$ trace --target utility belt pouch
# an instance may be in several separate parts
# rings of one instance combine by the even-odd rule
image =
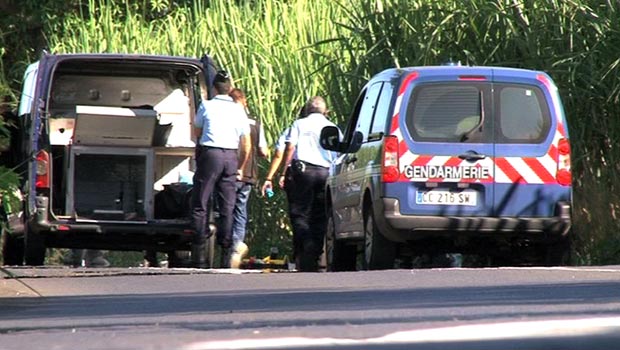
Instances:
[[[293,160],[292,167],[293,168],[295,172],[300,173],[300,174],[305,172],[306,168],[306,164],[302,161],[298,160]]]

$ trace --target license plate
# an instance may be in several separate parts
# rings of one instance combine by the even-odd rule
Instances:
[[[416,192],[416,204],[427,205],[451,205],[472,206],[476,206],[478,193],[472,190],[466,190],[455,192],[444,190],[430,190],[428,191],[420,191]]]

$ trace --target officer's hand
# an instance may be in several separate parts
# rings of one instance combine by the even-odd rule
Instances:
[[[237,174],[237,180],[240,181],[243,179],[243,171],[242,169],[238,169]]]
[[[266,180],[263,185],[261,189],[261,193],[263,197],[265,197],[267,189],[272,189],[272,182],[270,180]]]
[[[279,177],[278,186],[279,184],[280,188],[284,189],[285,185],[285,176],[283,175]]]

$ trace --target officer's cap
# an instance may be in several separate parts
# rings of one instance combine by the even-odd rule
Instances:
[[[224,70],[221,70],[217,72],[214,79],[214,82],[228,82],[230,81],[230,77],[228,72]]]

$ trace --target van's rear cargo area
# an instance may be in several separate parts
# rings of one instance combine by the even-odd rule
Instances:
[[[191,131],[194,114],[202,96],[207,97],[202,65],[198,59],[180,57],[105,54],[81,54],[51,55],[45,54],[39,62],[30,66],[26,73],[20,111],[24,124],[32,128],[28,135],[33,135],[25,143],[35,157],[30,166],[27,200],[26,261],[33,264],[42,264],[46,247],[101,249],[174,251],[191,249],[193,231],[189,214],[194,148]],[[170,205],[171,198],[182,201],[183,205]]]

